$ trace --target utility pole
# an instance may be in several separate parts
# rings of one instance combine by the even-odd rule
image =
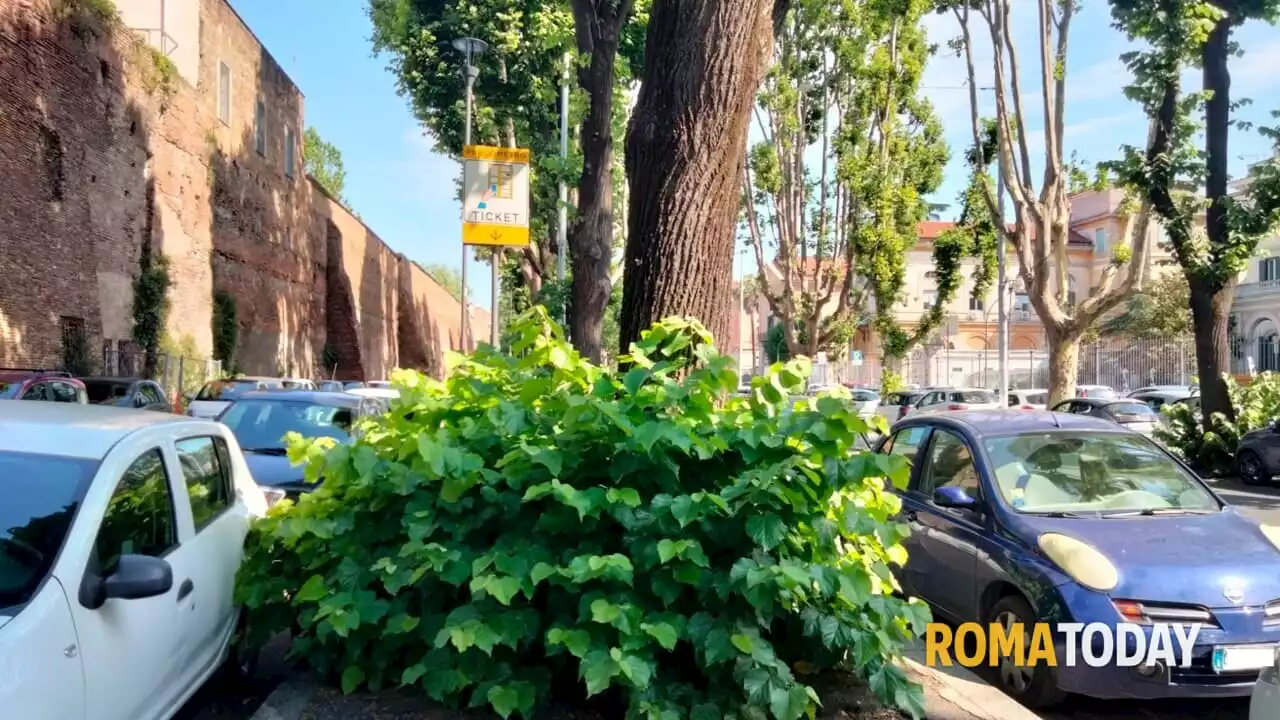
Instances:
[[[484,41],[474,38],[456,38],[453,42],[454,47],[465,54],[464,74],[466,83],[465,97],[464,148],[471,144],[473,93],[474,83],[479,73],[479,68],[472,63],[473,57],[480,55],[488,48]],[[465,242],[462,249],[461,282],[461,338],[462,349],[466,351],[469,332],[469,317],[467,277],[467,267],[468,251]],[[496,294],[495,290],[495,304],[493,308],[493,317],[497,317]],[[497,274],[496,263],[494,273],[496,284]]]
[[[998,260],[997,271],[998,301],[997,310],[998,314],[999,376],[999,403],[1007,406],[1009,389],[1009,286],[1007,274],[1007,260],[1006,231],[1004,215],[1005,201],[1005,184],[1002,128],[998,125],[997,134],[998,161],[997,166],[998,179],[997,186],[997,246]]]
[[[568,193],[567,185],[562,178],[559,184],[559,201],[557,227],[557,277],[563,295],[566,273],[566,263],[568,251],[567,240],[567,215]],[[569,142],[570,71],[572,60],[571,54],[566,52],[564,58],[564,67],[560,91],[560,158],[567,163]],[[562,305],[562,322],[567,327],[567,315],[568,305],[567,300]]]

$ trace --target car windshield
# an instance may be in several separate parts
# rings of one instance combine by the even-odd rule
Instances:
[[[343,443],[349,442],[353,415],[352,409],[297,401],[249,399],[236,402],[218,419],[232,430],[242,448],[248,451],[280,451],[285,449],[284,436],[289,432],[296,432],[307,438],[328,437]]]
[[[222,401],[231,400],[257,388],[259,383],[255,381],[241,380],[225,380],[207,383],[196,397],[196,401]]]
[[[127,395],[130,386],[129,384],[107,381],[84,381],[89,404],[108,404],[113,403]]]
[[[963,391],[954,391],[949,394],[950,398],[953,402],[958,402],[970,404],[992,403],[995,402],[995,397],[991,392],[980,390],[967,390]]]
[[[1117,420],[1125,422],[1155,422],[1159,417],[1147,403],[1134,401],[1135,402],[1119,402],[1105,406],[1105,411]]]
[[[1080,390],[1080,397],[1107,399],[1117,398],[1117,394],[1114,390],[1108,387],[1098,386],[1088,386]]]
[[[50,571],[68,533],[75,513],[96,468],[96,462],[82,459],[0,451],[0,610],[26,604]]]
[[[1047,405],[1048,399],[1048,392],[1039,392],[1037,393],[1030,393],[1025,396],[1025,400],[1029,404]]]
[[[864,390],[854,390],[852,393],[852,400],[860,402],[867,402],[876,400],[878,397],[876,393]]]
[[[1146,513],[1210,512],[1220,510],[1219,504],[1203,484],[1152,442],[1137,434],[1100,432],[1060,431],[988,438],[983,444],[995,470],[996,484],[1003,499],[1017,512],[1034,514],[1099,515]]]
[[[349,382],[346,382],[344,386],[347,389],[355,389],[365,387],[365,383],[358,381],[353,381]]]

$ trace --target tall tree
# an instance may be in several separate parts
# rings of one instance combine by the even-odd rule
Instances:
[[[633,9],[633,0],[572,0],[577,50],[585,60],[578,70],[579,85],[589,96],[587,111],[581,126],[582,172],[578,184],[578,214],[569,239],[573,270],[570,300],[570,331],[574,344],[584,356],[598,363],[603,359],[603,334],[606,310],[611,292],[610,274],[613,255],[613,173],[614,165],[613,136],[617,59],[625,28]]]
[[[344,193],[345,185],[345,171],[341,151],[323,139],[314,127],[308,127],[304,134],[304,161],[306,171],[332,196],[345,204],[347,203]]]
[[[984,196],[993,190],[988,171],[995,156],[996,136],[994,122],[985,119],[979,143],[970,147],[966,153],[966,163],[970,169],[970,180],[960,197],[961,211],[955,226],[946,230],[934,240],[932,252],[936,296],[909,331],[899,324],[895,310],[905,288],[905,273],[897,269],[905,264],[876,262],[870,266],[877,312],[874,323],[881,340],[885,370],[897,373],[897,365],[915,347],[934,338],[947,318],[947,310],[964,281],[965,258],[975,258],[970,296],[981,300],[985,298],[992,285],[997,265],[997,230]],[[903,252],[909,248],[904,228],[899,234],[902,242],[894,243],[891,249]],[[915,242],[915,227],[911,227],[911,243]]]
[[[833,5],[819,0],[801,0],[792,7],[778,35],[773,63],[758,94],[756,116],[761,138],[749,151],[744,176],[744,217],[760,271],[759,284],[773,314],[783,320],[784,335],[792,355],[845,351],[861,319],[868,292],[894,294],[901,290],[906,252],[916,241],[918,222],[928,217],[929,207],[922,198],[940,184],[947,154],[941,128],[928,103],[918,96],[919,81],[929,50],[920,20],[931,5],[920,0],[894,5],[858,0]],[[768,283],[765,251],[771,249],[781,282],[777,288]],[[822,150],[814,163],[806,162],[807,151],[816,145]]]
[[[418,263],[419,268],[438,283],[456,299],[461,300],[461,281],[460,272],[453,266],[438,263],[426,264]]]
[[[619,342],[624,353],[655,320],[671,315],[697,316],[718,337],[726,337],[736,216],[738,212],[742,164],[752,100],[771,56],[775,29],[783,22],[790,0],[654,0],[650,16],[641,86],[627,134],[626,167],[630,196]]]
[[[1205,428],[1212,431],[1215,413],[1234,419],[1235,414],[1223,376],[1229,367],[1230,308],[1238,278],[1262,238],[1272,231],[1280,217],[1280,165],[1273,159],[1254,167],[1244,188],[1234,193],[1228,184],[1229,142],[1232,129],[1248,127],[1232,119],[1232,112],[1241,102],[1232,100],[1229,59],[1240,52],[1232,38],[1234,30],[1252,19],[1274,23],[1280,15],[1280,0],[1112,0],[1112,14],[1117,26],[1151,46],[1149,51],[1131,53],[1125,58],[1136,79],[1129,94],[1142,100],[1157,124],[1168,124],[1176,144],[1169,160],[1157,166],[1141,163],[1131,147],[1120,170],[1141,186],[1163,221],[1171,248],[1187,279]],[[1203,70],[1202,95],[1182,98],[1176,75],[1188,63],[1198,64]],[[1202,153],[1189,146],[1200,128],[1205,139]],[[1203,100],[1203,127],[1192,118]],[[1275,141],[1280,137],[1272,127],[1260,130]],[[1190,189],[1202,181],[1203,197],[1197,197]],[[1204,232],[1198,228],[1198,218],[1204,212]]]
[[[1078,4],[1053,0],[1019,1],[1019,7],[1037,8],[1038,93],[1023,92],[1023,68],[1009,27],[1013,0],[951,0],[943,5],[954,14],[962,34],[958,45],[965,62],[974,142],[980,145],[979,90],[987,82],[979,78],[974,59],[974,32],[985,31],[990,39],[997,125],[1000,135],[997,163],[1013,202],[1013,226],[1001,221],[996,226],[1016,250],[1019,273],[1031,302],[1045,328],[1050,354],[1050,404],[1075,395],[1081,336],[1100,318],[1141,285],[1148,265],[1150,204],[1145,202],[1136,214],[1126,215],[1122,237],[1115,247],[1112,259],[1088,296],[1074,305],[1068,300],[1070,260],[1067,252],[1070,216],[1068,156],[1064,153],[1069,34]],[[1032,169],[1028,120],[1038,114],[1043,115],[1043,175],[1038,187]],[[988,188],[982,192],[992,216],[998,216],[995,192]],[[1040,113],[1028,114],[1024,106],[1027,99],[1038,95]],[[1158,136],[1153,134],[1151,148],[1159,155]]]

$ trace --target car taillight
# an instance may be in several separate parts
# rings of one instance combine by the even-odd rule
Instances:
[[[1021,409],[1028,410],[1033,410],[1034,406],[1027,404],[1023,404],[1022,406],[1021,404]]]
[[[261,489],[266,500],[268,509],[286,497],[285,491],[275,488],[267,488],[265,487]]]
[[[953,403],[953,404],[948,405],[948,410],[956,411],[965,410],[966,406],[962,404],[957,404]]]

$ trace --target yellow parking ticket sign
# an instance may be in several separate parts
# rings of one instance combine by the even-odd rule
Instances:
[[[529,245],[529,167],[530,153],[528,149],[469,145],[464,148],[464,196],[462,216],[464,245],[525,246]]]

